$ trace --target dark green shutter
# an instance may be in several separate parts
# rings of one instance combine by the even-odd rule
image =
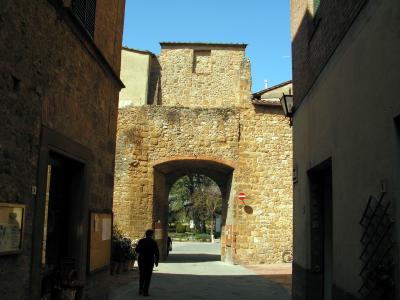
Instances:
[[[320,0],[314,0],[314,13],[316,13],[320,5]]]
[[[88,33],[93,37],[94,35],[95,24],[96,6],[96,0],[73,0],[72,3],[72,10],[75,15],[79,20]]]

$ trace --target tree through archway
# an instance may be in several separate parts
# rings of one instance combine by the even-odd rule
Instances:
[[[217,184],[210,178],[202,174],[194,173],[189,173],[176,181],[172,186],[168,196],[169,212],[168,222],[169,228],[169,235],[182,240],[190,239],[214,242],[215,235],[219,236],[221,229],[222,199],[221,192]],[[209,234],[209,238],[204,235]]]
[[[231,213],[228,210],[228,204],[232,180],[233,168],[219,161],[203,159],[183,159],[171,160],[154,165],[153,205],[153,220],[155,220],[156,239],[159,245],[163,258],[166,258],[167,252],[166,250],[168,233],[169,197],[172,186],[180,179],[186,176],[190,176],[197,174],[202,176],[196,176],[196,181],[207,180],[214,184],[209,184],[209,187],[217,185],[220,193],[221,205],[221,227],[224,226]],[[193,197],[201,198],[201,187],[196,192],[193,188]]]

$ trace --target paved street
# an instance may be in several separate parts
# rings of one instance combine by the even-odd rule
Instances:
[[[197,243],[181,243],[175,242],[173,245],[173,250],[166,262],[161,262],[157,268],[155,268],[150,289],[150,295],[152,299],[167,299],[171,300],[178,299],[228,299],[232,300],[239,299],[254,299],[289,300],[290,296],[288,291],[280,285],[264,277],[258,275],[253,271],[237,265],[230,265],[219,261],[220,257],[220,253],[219,244]],[[133,281],[114,289],[111,294],[111,300],[137,299],[142,297],[137,294],[138,290],[138,285],[137,276]]]

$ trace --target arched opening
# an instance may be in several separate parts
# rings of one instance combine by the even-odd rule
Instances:
[[[168,202],[169,206],[168,223],[168,236],[174,241],[188,241],[207,242],[214,243],[219,241],[222,226],[221,223],[223,208],[225,214],[227,205],[222,203],[221,191],[216,183],[210,178],[202,174],[187,174],[176,181],[172,186],[169,193]]]
[[[210,160],[196,159],[182,159],[164,162],[154,166],[154,186],[153,209],[153,220],[155,220],[155,238],[158,242],[162,258],[165,259],[167,255],[167,248],[169,209],[169,198],[172,186],[181,179],[189,176],[206,179],[207,178],[218,187],[220,197],[221,229],[226,224],[227,220],[232,219],[232,213],[229,209],[229,199],[232,180],[233,167],[223,163]]]

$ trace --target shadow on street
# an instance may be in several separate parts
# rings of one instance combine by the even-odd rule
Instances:
[[[221,261],[220,250],[220,244],[184,242],[174,242],[172,251],[166,261],[161,261],[158,266],[154,269],[149,292],[152,299],[184,300],[203,299],[211,300],[216,299],[245,300],[287,300],[291,298],[288,289],[267,277],[264,268],[268,265],[254,266],[250,269],[239,265],[232,265]],[[114,277],[115,282],[112,286],[109,300],[119,300],[138,299],[142,297],[138,293],[138,272],[136,268],[127,274]],[[274,275],[281,274],[280,270],[273,270]]]
[[[164,263],[184,263],[203,262],[207,262],[218,261],[222,260],[220,255],[212,254],[194,254],[196,255],[190,254],[170,254],[167,259],[167,260],[161,262]]]

